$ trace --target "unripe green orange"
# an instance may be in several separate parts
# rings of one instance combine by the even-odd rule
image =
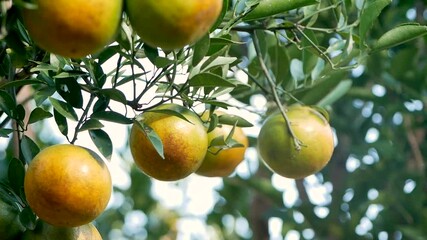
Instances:
[[[265,122],[261,128],[258,138],[258,150],[262,160],[271,170],[280,175],[285,177],[299,179],[315,173],[321,170],[329,161],[332,155],[334,147],[334,139],[332,130],[328,122],[324,116],[315,109],[305,106],[291,106],[286,113],[289,119],[291,128],[294,132],[295,136],[302,144],[300,149],[298,150],[289,131],[285,120],[280,112],[273,113]]]

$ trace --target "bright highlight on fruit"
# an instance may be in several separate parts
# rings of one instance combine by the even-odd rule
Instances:
[[[90,54],[96,53],[113,41],[121,21],[123,0],[111,0],[107,1],[101,0],[75,0],[71,1],[67,0],[37,0],[33,2],[37,7],[34,9],[28,9],[22,8],[21,11],[24,23],[31,37],[38,46],[52,53],[72,58],[80,58]]]
[[[74,227],[83,225],[92,221],[103,212],[107,205],[111,196],[112,186],[110,174],[106,165],[98,155],[89,149],[69,144],[61,144],[48,147],[44,149],[33,158],[28,167],[24,182],[24,189],[28,203],[33,211],[44,221],[52,225],[59,227]]]
[[[126,11],[129,17],[130,22],[135,31],[145,43],[152,47],[159,47],[165,50],[169,50],[178,49],[195,42],[208,33],[210,29],[217,19],[222,9],[223,0],[131,0],[126,0]]]
[[[196,114],[186,108],[176,104],[165,104],[143,113],[137,117],[137,121],[132,126],[129,140],[131,153],[137,166],[147,175],[159,180],[168,181],[175,181],[186,177],[197,170],[201,164],[205,156],[208,145],[207,134],[202,122]],[[163,148],[164,159],[159,153],[154,146],[152,141]],[[175,112],[186,118],[184,119],[169,113]],[[161,145],[158,144],[160,139]]]
[[[268,117],[261,129],[258,138],[258,148],[260,156],[266,165],[274,172],[282,176],[289,178],[300,179],[320,171],[329,161],[332,155],[334,147],[334,139],[332,130],[326,118],[316,110],[306,106],[293,106],[288,108],[287,115],[289,119],[291,128],[299,141],[301,141],[302,145],[300,151],[296,148],[294,140],[289,131],[286,122],[281,113],[277,112]]]

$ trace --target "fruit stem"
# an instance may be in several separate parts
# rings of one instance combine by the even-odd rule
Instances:
[[[287,110],[283,107],[276,89],[276,86],[274,81],[271,76],[265,63],[264,62],[258,38],[254,31],[251,33],[256,53],[261,67],[266,77],[272,93],[273,94],[273,98],[280,111],[282,115],[285,120],[289,134],[293,138],[296,151],[300,151],[303,144],[296,136],[292,128],[291,127],[291,123],[289,120],[289,118],[286,113]]]

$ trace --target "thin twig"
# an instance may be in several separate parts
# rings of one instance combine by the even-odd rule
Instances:
[[[266,65],[265,65],[261,51],[259,42],[258,38],[255,33],[252,33],[252,37],[254,44],[255,50],[261,67],[267,79],[269,85],[271,89],[271,92],[273,95],[274,100],[280,111],[286,122],[287,128],[290,134],[294,141],[295,147],[297,151],[301,150],[301,147],[303,144],[296,136],[291,127],[291,123],[286,113],[286,109],[283,107],[276,89],[276,86],[274,81],[270,75]]]

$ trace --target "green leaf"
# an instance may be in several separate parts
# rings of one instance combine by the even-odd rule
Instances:
[[[0,131],[0,137],[3,137],[8,138],[9,136],[13,131],[13,129],[1,128]]]
[[[192,61],[192,66],[196,66],[204,57],[208,53],[210,46],[210,39],[209,34],[205,34],[205,36],[195,43],[193,48],[194,50]]]
[[[97,147],[101,153],[106,159],[111,160],[111,158],[113,150],[113,146],[112,142],[110,138],[106,132],[100,129],[95,129],[97,130],[89,130],[89,134],[92,140]]]
[[[29,124],[36,123],[34,122],[40,121],[44,119],[52,117],[53,115],[49,112],[39,107],[37,107],[31,112],[28,123]]]
[[[74,78],[79,77],[86,76],[88,75],[87,72],[72,70],[70,71],[65,71],[58,74],[52,77],[56,79],[62,78],[66,78],[66,79],[70,78]]]
[[[372,28],[373,24],[377,19],[384,8],[392,2],[392,0],[371,0],[369,1],[365,1],[365,6],[361,13],[360,19],[359,36],[360,34],[361,44],[362,45],[364,44],[364,40],[368,31]]]
[[[396,27],[382,35],[374,45],[371,52],[375,52],[393,47],[412,40],[420,37],[427,34],[427,26],[416,24],[405,24]]]
[[[16,104],[14,100],[10,95],[10,94],[5,91],[1,90],[0,91],[0,110],[4,111],[8,116],[12,117],[12,113],[16,107]]]
[[[203,103],[216,106],[227,109],[227,108],[231,106],[231,105],[226,102],[217,100],[206,100],[202,101]]]
[[[60,100],[56,99],[52,97],[49,97],[49,100],[56,111],[68,119],[76,121],[78,120],[78,117],[72,106],[69,104]]]
[[[170,65],[174,64],[175,61],[165,57],[157,57],[154,61],[154,65],[159,68],[165,68]]]
[[[19,195],[24,186],[24,184],[25,168],[23,164],[20,160],[16,158],[12,158],[10,162],[9,161],[8,174],[8,179],[10,187],[12,188],[17,195]]]
[[[76,108],[82,108],[83,104],[82,90],[80,86],[75,78],[56,78],[55,81],[56,89],[57,91],[63,99],[73,107]]]
[[[189,84],[190,86],[199,87],[233,87],[237,86],[233,83],[217,75],[210,73],[201,73],[194,76],[189,80]]]
[[[154,130],[149,126],[145,124],[140,121],[135,121],[137,127],[138,126],[139,127],[150,141],[155,149],[162,159],[165,159],[164,155],[164,151],[162,142],[160,138]]]
[[[117,89],[111,88],[109,89],[103,89],[98,92],[103,95],[108,97],[108,98],[121,103],[124,104],[128,103],[127,102],[126,97],[123,92]]]
[[[80,132],[88,130],[92,130],[99,129],[103,128],[104,126],[101,122],[95,119],[90,119],[86,121],[85,121],[82,125],[78,130]]]
[[[9,81],[5,83],[0,84],[0,89],[4,89],[16,87],[19,87],[27,85],[40,84],[44,84],[45,82],[35,79],[23,79],[25,80],[21,80]]]
[[[310,5],[316,4],[318,0],[262,0],[254,9],[243,18],[243,20],[248,21],[256,20],[272,16],[273,15],[286,12],[287,11],[299,8]]]
[[[236,115],[228,114],[223,114],[225,115],[221,115],[217,118],[219,118],[219,123],[229,125],[235,125],[239,127],[251,127],[254,125],[245,119]]]
[[[91,117],[92,119],[110,121],[108,122],[113,122],[121,124],[131,124],[133,121],[130,119],[119,113],[112,111],[100,111],[92,114]]]
[[[65,136],[67,136],[68,132],[68,124],[66,118],[64,116],[54,109],[54,118],[60,132]]]
[[[149,46],[146,44],[143,45],[144,52],[147,57],[150,61],[151,63],[155,64],[156,58],[159,57],[159,54],[157,49]]]
[[[219,122],[218,115],[216,114],[211,114],[209,121],[209,125],[207,131],[208,133],[214,130],[218,124]]]
[[[36,226],[36,216],[30,207],[25,207],[19,214],[19,219],[21,223],[26,229],[30,230],[34,230]]]
[[[16,114],[13,114],[13,118],[17,120],[22,122],[25,118],[25,113],[26,115],[25,108],[24,108],[21,104],[17,105],[14,113]]]
[[[181,112],[180,111],[176,111],[173,109],[161,109],[155,108],[153,109],[148,110],[145,112],[150,112],[164,114],[174,116],[179,118],[192,124],[193,123],[184,116],[186,115],[181,114]]]
[[[30,163],[35,156],[40,152],[40,150],[38,146],[32,139],[25,135],[24,135],[21,140],[20,145],[22,155],[24,160],[28,163]]]
[[[325,96],[317,103],[318,106],[323,107],[327,106],[333,103],[339,99],[347,93],[350,89],[352,85],[352,80],[348,79],[346,80],[344,80],[340,81],[338,85],[334,88]]]

